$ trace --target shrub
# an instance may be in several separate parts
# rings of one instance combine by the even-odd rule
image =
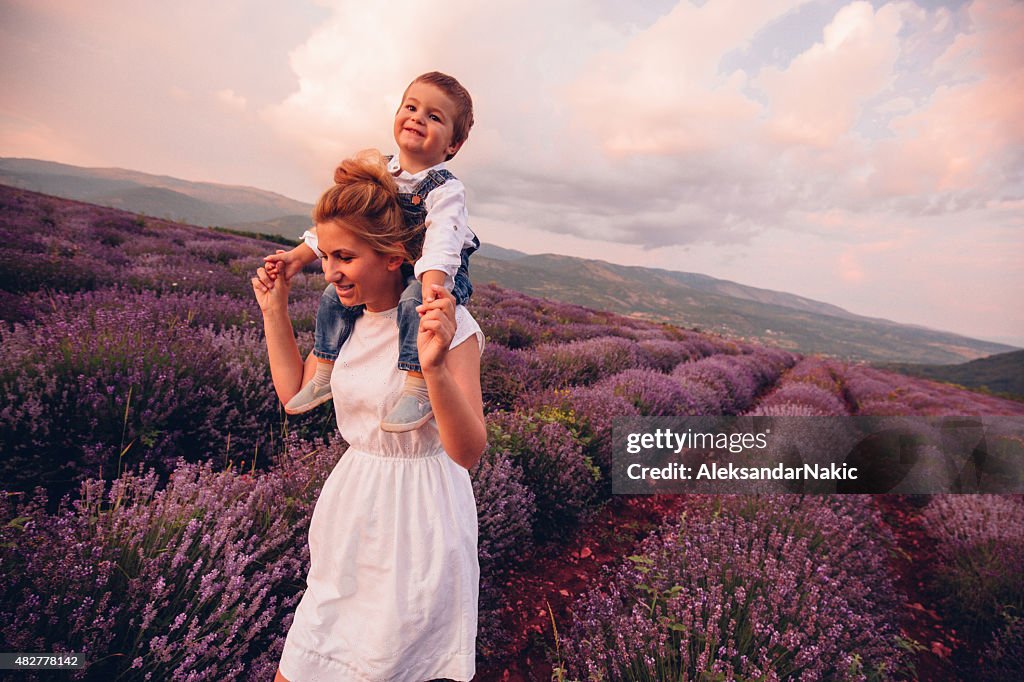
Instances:
[[[641,358],[637,342],[617,337],[608,336],[574,342],[540,345],[527,356],[543,387],[562,387],[572,385],[589,385],[602,378],[638,366]]]
[[[199,327],[173,312],[182,302],[171,299],[154,299],[154,305],[99,306],[95,308],[60,307],[30,326],[16,325],[13,330],[0,330],[0,342],[6,350],[0,362],[0,436],[4,442],[3,479],[8,486],[22,488],[32,483],[76,480],[102,472],[109,477],[116,473],[122,452],[126,462],[144,462],[166,473],[177,456],[200,459],[241,455],[248,457],[269,438],[280,413],[267,368],[265,345],[260,330],[230,328],[219,332],[210,327]]]
[[[896,645],[897,628],[891,617],[897,602],[887,570],[884,543],[872,537],[871,524],[879,522],[863,509],[849,511],[847,507],[871,504],[864,498],[834,502],[821,498],[726,498],[720,509],[708,508],[678,523],[668,523],[617,570],[604,588],[595,589],[577,602],[570,627],[560,642],[569,675],[584,679],[717,679],[748,678],[855,679],[891,677],[903,658]]]
[[[532,544],[532,525],[535,508],[535,496],[523,482],[523,473],[504,452],[488,451],[471,474],[478,517],[478,552],[480,567],[479,618],[477,642],[482,656],[487,657],[497,650],[505,641],[501,620],[506,605],[504,579],[506,572],[529,556]]]
[[[471,473],[478,517],[478,550],[482,580],[487,576],[487,582],[494,584],[501,573],[524,558],[530,551],[532,522],[535,511],[535,495],[523,482],[523,472],[506,452],[488,450]]]
[[[300,577],[308,568],[307,527],[320,486],[340,455],[340,448],[292,441],[271,471],[252,474],[181,462],[164,490],[158,490],[156,473],[129,472],[110,484],[94,479],[82,484],[80,498],[48,516],[41,497],[17,507],[4,502],[0,531],[0,630],[6,648],[27,651],[72,651],[84,653],[89,667],[70,676],[79,679],[254,679],[274,670],[301,588]]]
[[[534,535],[539,541],[562,536],[578,522],[587,516],[598,487],[600,471],[583,452],[580,444],[565,425],[556,421],[544,419],[541,414],[495,413],[488,416],[489,450],[495,453],[504,452],[522,469],[524,482],[535,496],[536,510],[533,527]]]
[[[784,412],[804,416],[839,416],[848,414],[847,408],[841,399],[834,394],[827,391],[816,384],[797,381],[790,383],[785,383],[761,401],[755,409],[750,414],[766,415],[770,413]],[[774,416],[784,416],[780,413]]]
[[[1003,626],[1004,614],[1017,615],[1024,613],[1024,584],[1020,576],[1020,568],[1024,563],[1024,507],[1013,498],[993,495],[945,495],[935,497],[924,510],[921,519],[926,532],[938,541],[937,549],[943,561],[936,575],[936,586],[951,614],[963,623],[968,634],[987,640]]]
[[[480,378],[484,404],[491,410],[507,410],[512,408],[518,398],[526,392],[528,388],[536,385],[531,378],[531,368],[523,354],[496,343],[488,343],[481,358]]]
[[[610,489],[610,476],[612,460],[612,442],[613,420],[617,417],[639,416],[639,411],[631,402],[615,393],[606,386],[594,386],[545,391],[525,394],[516,405],[521,411],[544,414],[550,420],[558,421],[567,427],[581,446],[585,455],[602,471],[602,490],[607,493]]]
[[[640,414],[646,416],[663,416],[684,415],[690,407],[690,402],[679,382],[667,375],[653,370],[637,369],[629,369],[602,380],[596,384],[595,388],[606,388],[616,395],[624,398],[636,407]]]
[[[661,339],[646,339],[638,342],[645,364],[658,371],[664,373],[671,372],[678,364],[698,359],[700,355],[693,345],[682,341]]]

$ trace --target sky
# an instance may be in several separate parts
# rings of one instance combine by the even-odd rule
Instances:
[[[559,253],[620,263],[695,272],[829,302],[858,313],[1024,346],[1024,17],[1024,2],[1013,1],[671,0],[519,0],[511,2],[318,0],[124,1],[0,0],[0,156],[38,158],[85,166],[127,168],[188,179],[258,187],[311,203],[328,186],[336,161],[366,146],[393,152],[392,119],[405,85],[419,73],[437,69],[457,76],[474,97],[476,125],[449,168],[467,185],[471,225],[483,241],[531,253]]]

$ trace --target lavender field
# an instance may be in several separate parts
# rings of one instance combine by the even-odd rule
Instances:
[[[1014,496],[630,497],[611,495],[611,420],[625,415],[1024,415],[1024,404],[832,359],[798,356],[781,350],[534,298],[479,282],[470,307],[489,339],[481,367],[490,446],[472,475],[479,517],[481,588],[478,679],[639,680],[753,680],[1018,679],[1024,666],[1024,500]],[[307,524],[321,485],[345,450],[328,409],[286,420],[272,389],[259,311],[248,278],[274,243],[0,187],[0,348],[0,651],[82,652],[91,665],[59,679],[132,680],[271,680],[308,566]],[[310,269],[293,286],[293,313],[301,347],[308,350],[323,278]]]

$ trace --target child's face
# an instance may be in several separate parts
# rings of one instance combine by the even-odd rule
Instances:
[[[414,161],[427,167],[435,165],[445,160],[447,156],[455,153],[461,145],[453,145],[455,104],[441,89],[430,83],[414,82],[407,90],[394,120],[394,137],[405,160]]]

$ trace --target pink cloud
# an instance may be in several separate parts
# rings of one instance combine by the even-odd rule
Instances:
[[[893,68],[899,52],[899,32],[902,25],[901,8],[890,4],[875,11],[868,2],[854,2],[840,10],[823,32],[823,39],[801,54],[784,68],[766,68],[753,82],[769,96],[771,117],[766,127],[770,134],[783,144],[803,144],[823,149],[834,145],[851,130],[867,100],[886,89],[894,78]]]
[[[923,193],[989,192],[992,187],[1000,185],[1019,163],[1024,141],[1024,51],[1019,38],[1024,27],[1024,5],[1008,0],[976,3],[968,8],[973,30],[958,37],[936,64],[936,68],[952,74],[951,82],[937,88],[928,102],[920,108],[892,120],[890,127],[897,137],[877,144],[877,168],[869,182],[873,190],[889,196]]]
[[[750,3],[739,13],[731,2],[709,2],[699,7],[688,2],[679,2],[669,13],[624,44],[598,52],[587,63],[567,90],[574,128],[596,134],[604,151],[614,156],[652,154],[665,156],[709,152],[725,146],[752,129],[763,107],[744,93],[748,81],[745,73],[720,74],[717,67],[724,55],[747,44],[761,28],[802,3],[794,0]]]

